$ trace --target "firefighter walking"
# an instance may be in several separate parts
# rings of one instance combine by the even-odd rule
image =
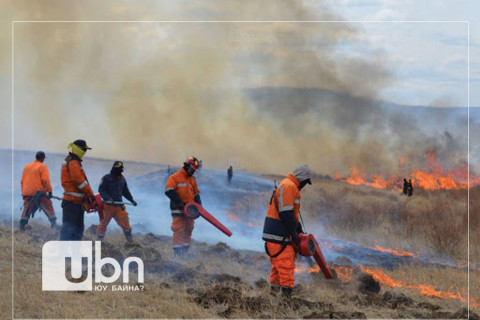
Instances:
[[[300,190],[307,184],[311,184],[311,171],[307,164],[301,164],[292,173],[288,174],[286,178],[281,181],[279,187],[275,189],[270,200],[264,224],[263,234],[262,238],[265,242],[265,248],[266,252],[269,256],[271,264],[270,280],[272,293],[281,292],[284,297],[290,297],[294,286],[294,274],[296,253],[293,244],[299,244],[298,233],[303,233],[299,220],[300,200]]]
[[[104,203],[103,216],[97,228],[97,235],[100,240],[104,239],[107,227],[111,220],[113,218],[122,229],[128,242],[132,242],[132,229],[129,222],[129,217],[124,204],[122,202],[122,195],[136,207],[137,203],[133,198],[128,187],[126,180],[123,175],[124,166],[122,161],[115,161],[111,169],[110,173],[106,175],[101,179],[98,191]]]
[[[184,255],[189,249],[191,241],[191,237],[194,227],[194,219],[185,217],[184,210],[185,204],[193,201],[201,205],[201,201],[196,180],[193,175],[199,168],[200,163],[196,157],[189,157],[184,163],[183,168],[173,174],[167,179],[165,187],[165,194],[170,200],[170,206],[172,218],[171,230],[173,231],[172,243],[175,256]]]
[[[84,140],[76,140],[69,144],[69,153],[62,165],[61,176],[62,187],[64,188],[64,199],[62,202],[63,215],[62,219],[63,223],[60,236],[60,240],[81,240],[83,236],[84,226],[84,211],[83,202],[96,203],[93,193],[88,181],[84,170],[82,166],[82,159],[87,150],[91,149]]]
[[[38,151],[35,156],[36,160],[26,165],[23,170],[21,180],[21,185],[22,195],[24,202],[20,223],[20,231],[24,231],[30,217],[33,217],[35,212],[39,209],[45,213],[51,224],[51,228],[57,228],[56,218],[51,199],[52,191],[48,167],[43,163],[46,157],[44,151]]]

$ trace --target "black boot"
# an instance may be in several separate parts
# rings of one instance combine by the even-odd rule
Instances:
[[[102,240],[103,240],[105,235],[103,234],[97,234],[97,239],[101,241]]]
[[[273,285],[271,285],[270,294],[270,295],[275,296],[277,296],[281,289],[281,287]]]
[[[21,219],[20,222],[20,229],[19,227],[20,232],[24,232],[25,230],[25,226],[26,226],[28,222],[29,221],[25,219]]]
[[[131,232],[132,232],[131,230],[128,230],[124,231],[124,232],[127,242],[131,242],[133,241],[132,238]]]
[[[292,295],[293,288],[283,287],[281,287],[282,295],[283,298],[289,298],[287,299],[291,298],[291,293]]]

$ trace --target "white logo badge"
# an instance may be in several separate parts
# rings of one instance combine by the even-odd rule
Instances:
[[[93,250],[92,241],[49,241],[44,244],[42,251],[42,291],[92,291]],[[120,277],[122,270],[119,262],[112,258],[101,258],[101,241],[95,241],[95,283],[113,283]],[[123,264],[123,282],[128,284],[129,278],[129,264],[133,262],[137,263],[138,269],[138,283],[144,283],[144,265],[142,260],[137,257],[128,257]],[[114,271],[111,276],[105,276],[102,272],[102,267],[107,264],[112,266]]]

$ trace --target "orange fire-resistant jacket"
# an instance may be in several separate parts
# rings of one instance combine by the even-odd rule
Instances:
[[[87,180],[86,175],[83,168],[81,164],[81,160],[74,154],[70,153],[65,159],[65,161],[62,165],[61,174],[61,179],[62,185],[64,189],[64,199],[76,203],[82,203],[85,196],[90,196],[94,194]]]
[[[300,184],[296,177],[291,172],[285,179],[281,181],[279,187],[275,190],[267,210],[262,239],[266,241],[277,243],[290,243],[290,236],[292,232],[296,228],[296,224],[299,220],[300,200],[301,199],[300,192],[298,188]]]
[[[38,160],[28,164],[24,168],[22,173],[21,182],[22,196],[34,196],[37,191],[52,192],[52,188],[50,180],[48,167],[40,161]]]
[[[167,180],[165,187],[165,192],[172,190],[176,192],[180,199],[183,203],[192,202],[195,200],[195,196],[199,194],[199,190],[195,178],[192,176],[188,176],[185,170],[182,167],[180,170],[170,176]],[[172,216],[183,216],[183,213],[177,209],[176,205],[172,200],[170,205]]]

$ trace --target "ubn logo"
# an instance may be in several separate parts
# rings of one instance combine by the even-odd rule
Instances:
[[[92,263],[93,265],[92,241],[50,241],[44,244],[42,251],[42,291],[92,291]],[[101,241],[95,241],[95,283],[111,283],[117,280],[122,272],[120,264],[118,261],[112,258],[101,258]],[[138,275],[138,283],[144,283],[144,265],[142,260],[137,257],[129,257],[123,261],[123,282],[128,284],[129,278],[129,264],[133,262],[137,263]],[[112,276],[105,276],[102,272],[102,267],[108,264],[112,265],[114,271]],[[70,262],[70,271],[66,266]],[[86,276],[84,273],[83,268],[86,267]]]

